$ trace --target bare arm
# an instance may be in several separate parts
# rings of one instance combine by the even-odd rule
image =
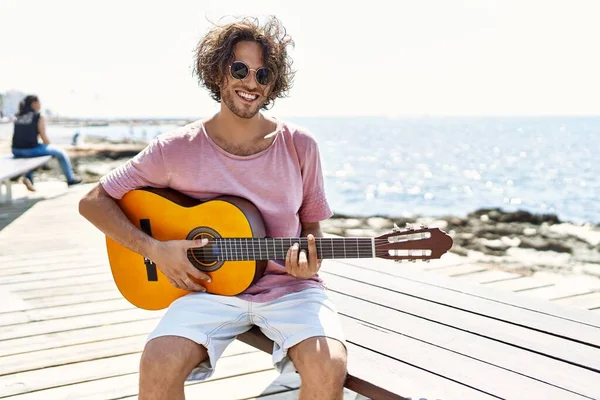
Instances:
[[[173,286],[190,291],[205,291],[205,289],[198,281],[202,280],[210,281],[210,276],[194,267],[187,257],[187,249],[203,246],[207,243],[206,239],[198,240],[178,240],[162,241],[155,239],[138,229],[127,217],[116,202],[99,183],[85,196],[79,201],[79,212],[83,216],[107,236],[133,251],[155,262]]]
[[[46,127],[44,118],[41,115],[38,121],[38,130],[40,137],[41,137],[44,144],[50,144],[50,140],[48,138],[46,134]]]
[[[130,222],[117,203],[106,191],[99,183],[85,196],[79,201],[79,212],[83,216],[107,236],[129,249],[152,260],[152,250],[157,246],[158,241],[143,232]]]
[[[308,235],[308,234],[312,234],[316,237],[323,237],[323,234],[320,226],[320,222],[312,222],[308,223],[304,222],[306,223],[302,223],[302,231],[301,235],[304,237]]]

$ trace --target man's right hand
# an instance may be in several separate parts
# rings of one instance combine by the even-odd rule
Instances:
[[[199,239],[197,240],[180,240],[158,241],[152,250],[149,258],[157,265],[174,287],[189,291],[206,292],[206,288],[196,281],[205,281],[210,282],[210,276],[193,266],[187,256],[187,249],[201,247],[208,243],[208,239]]]

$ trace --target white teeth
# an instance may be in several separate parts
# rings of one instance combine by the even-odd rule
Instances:
[[[252,101],[256,99],[257,97],[257,95],[252,95],[248,93],[240,91],[236,92],[242,97],[247,100]]]

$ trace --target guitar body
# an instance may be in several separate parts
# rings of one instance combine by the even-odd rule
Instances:
[[[240,238],[265,237],[265,231],[263,222],[259,212],[253,204],[243,199],[231,196],[224,196],[203,203],[170,189],[148,189],[130,191],[117,203],[131,222],[139,229],[159,240],[173,240],[234,237]],[[114,280],[122,295],[132,304],[143,309],[156,310],[168,307],[174,300],[190,292],[173,287],[156,264],[107,237],[106,242],[109,261]],[[235,295],[241,293],[262,276],[267,262],[263,260],[255,261],[206,261],[188,250],[188,258],[199,269],[211,276],[211,283],[201,282],[208,292],[223,295]]]
[[[308,250],[308,239],[304,237],[295,238],[291,237],[272,238],[265,235],[264,223],[258,209],[249,201],[235,196],[222,196],[206,202],[202,202],[171,189],[144,188],[128,192],[118,203],[125,215],[138,229],[161,241],[174,240],[210,239],[205,246],[188,249],[187,256],[191,264],[211,277],[211,282],[200,282],[209,293],[230,296],[240,294],[263,276],[268,260],[284,260],[289,248],[297,242],[302,250]],[[318,259],[381,258],[398,261],[426,261],[439,258],[452,247],[453,239],[438,228],[429,228],[423,225],[419,228],[410,227],[404,230],[396,227],[390,232],[373,238],[360,238],[322,237],[316,238],[315,247]],[[155,310],[166,308],[175,300],[191,292],[173,287],[159,267],[150,260],[107,237],[107,251],[114,281],[123,296],[132,304],[142,309]]]

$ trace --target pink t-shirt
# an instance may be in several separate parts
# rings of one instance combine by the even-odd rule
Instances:
[[[217,145],[207,134],[202,121],[196,121],[172,132],[160,135],[135,157],[101,178],[100,183],[112,197],[119,199],[128,191],[143,187],[169,187],[201,201],[206,201],[221,195],[231,195],[244,198],[252,202],[262,214],[267,237],[299,237],[301,233],[301,222],[318,222],[331,217],[332,213],[326,199],[318,146],[313,136],[304,129],[279,120],[274,141],[267,149],[250,156],[238,156],[227,152]],[[322,287],[322,281],[317,275],[311,279],[304,280],[288,275],[284,269],[284,261],[268,261],[266,271],[263,277],[238,297],[258,302],[270,301],[283,295],[311,287]]]

